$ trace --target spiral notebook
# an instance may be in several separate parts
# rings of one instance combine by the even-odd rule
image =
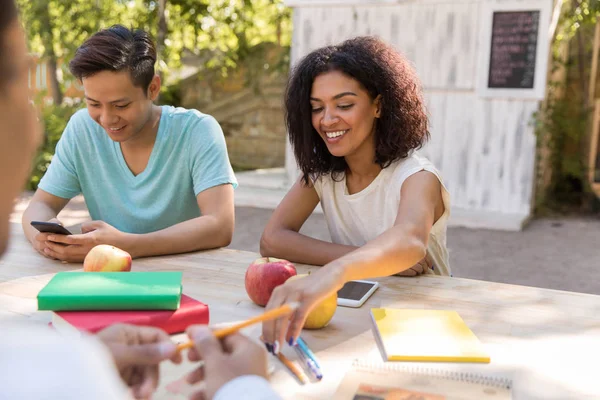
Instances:
[[[334,400],[484,400],[511,400],[511,380],[501,377],[494,377],[483,375],[416,366],[410,366],[399,364],[389,364],[355,361],[340,384],[334,396]]]

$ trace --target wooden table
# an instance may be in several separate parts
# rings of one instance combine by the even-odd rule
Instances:
[[[321,382],[302,386],[271,356],[275,371],[271,377],[272,385],[286,398],[331,399],[342,377],[354,359],[381,361],[381,355],[374,340],[369,314],[370,307],[446,309],[456,310],[489,350],[492,360],[491,364],[429,364],[435,368],[464,370],[513,378],[513,399],[600,399],[600,296],[455,278],[426,276],[417,278],[392,277],[380,279],[381,287],[361,309],[339,307],[330,325],[323,330],[303,332],[303,336],[321,360],[325,377]],[[245,268],[259,255],[250,252],[222,249],[183,255],[134,260],[133,270],[156,271],[183,271],[184,292],[208,304],[211,312],[211,323],[231,322],[259,313],[263,310],[249,301],[244,289]],[[36,294],[56,272],[81,269],[81,265],[68,265],[48,260],[36,254],[25,240],[17,226],[13,226],[13,239],[5,256],[0,262],[0,322],[24,320],[46,325],[50,320],[50,313],[36,311]],[[162,384],[155,398],[183,398],[170,392],[165,386],[192,368],[189,364],[177,367],[165,363],[162,369]],[[298,273],[304,273],[317,267],[297,265]],[[256,338],[260,332],[260,326],[246,333]],[[294,353],[285,348],[285,352],[292,357]]]

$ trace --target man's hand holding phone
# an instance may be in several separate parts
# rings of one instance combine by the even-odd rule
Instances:
[[[31,225],[39,231],[40,231],[34,238],[32,242],[34,249],[44,256],[51,259],[58,259],[49,253],[48,236],[60,234],[61,235],[69,235],[71,234],[62,224],[58,219],[54,218],[48,221],[32,221]]]
[[[128,251],[128,239],[131,235],[120,231],[107,223],[102,221],[94,221],[86,222],[81,225],[81,234],[72,234],[63,227],[59,225],[32,221],[32,225],[39,230],[50,231],[41,233],[35,235],[34,248],[45,256],[52,259],[60,260],[64,262],[83,262],[88,252],[97,245],[104,244],[112,245]],[[48,222],[53,222],[58,220],[52,220]]]

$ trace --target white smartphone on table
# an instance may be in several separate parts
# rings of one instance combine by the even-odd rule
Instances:
[[[337,304],[341,306],[357,308],[362,306],[367,299],[372,295],[379,286],[378,282],[359,280],[347,282],[337,293],[338,297]]]

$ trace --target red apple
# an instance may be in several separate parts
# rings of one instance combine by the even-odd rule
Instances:
[[[251,300],[261,306],[265,306],[268,302],[274,288],[284,283],[289,278],[296,275],[296,270],[294,265],[289,261],[272,257],[262,257],[251,263],[246,272],[245,277],[245,288]]]
[[[97,245],[89,251],[84,260],[83,266],[85,272],[125,272],[131,270],[132,260],[131,255],[125,251],[110,245]]]

